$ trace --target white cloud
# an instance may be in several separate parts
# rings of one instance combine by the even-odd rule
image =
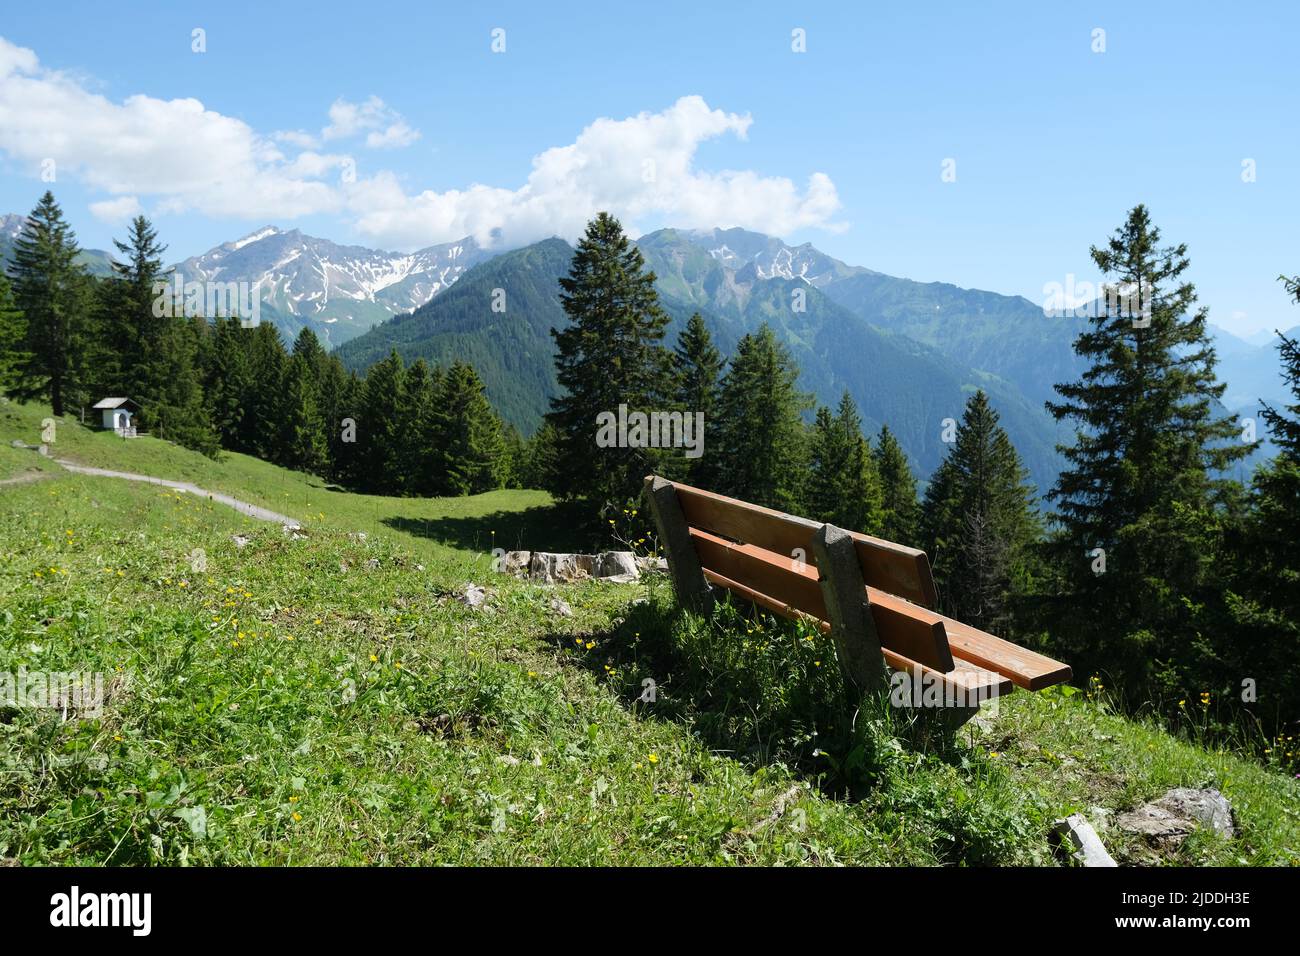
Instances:
[[[330,124],[322,130],[321,137],[324,141],[354,137],[366,131],[366,145],[371,148],[391,148],[409,145],[419,138],[420,133],[408,125],[402,116],[390,107],[379,97],[372,95],[363,103],[357,104],[341,99],[336,100],[329,109]]]
[[[349,205],[358,212],[357,227],[365,234],[402,246],[449,240],[468,234],[485,243],[497,235],[509,246],[552,235],[575,239],[595,212],[606,209],[627,220],[631,229],[651,220],[683,227],[740,226],[783,236],[804,227],[840,228],[831,219],[841,206],[834,185],[826,175],[814,172],[802,192],[788,177],[764,177],[752,171],[705,172],[694,169],[694,155],[702,142],[729,133],[744,139],[753,119],[709,107],[701,97],[688,95],[660,113],[644,112],[624,120],[598,119],[581,132],[573,144],[546,150],[534,158],[526,183],[514,189],[475,184],[465,189],[407,195],[393,176],[383,173],[357,183],[349,191]]]
[[[99,201],[90,203],[89,207],[92,215],[105,222],[114,225],[128,222],[143,212],[142,207],[137,197],[132,195],[110,200]]]
[[[61,173],[70,173],[111,197],[93,204],[96,216],[131,215],[143,198],[159,212],[190,212],[216,217],[284,221],[318,213],[342,217],[379,246],[408,249],[472,235],[482,242],[516,245],[553,235],[576,239],[596,211],[607,210],[623,219],[631,232],[659,224],[687,227],[740,226],[782,236],[806,227],[843,228],[833,219],[840,206],[834,183],[822,173],[813,173],[802,188],[788,178],[741,170],[703,171],[695,167],[696,152],[703,142],[729,135],[744,140],[753,118],[712,108],[699,96],[685,96],[661,112],[645,112],[623,119],[597,118],[570,143],[537,154],[523,183],[513,187],[472,183],[466,188],[411,193],[389,170],[356,179],[354,159],[345,153],[321,153],[319,144],[363,135],[371,148],[407,145],[420,135],[377,96],[358,104],[336,100],[320,137],[298,130],[262,135],[240,120],[209,110],[193,98],[164,100],[138,94],[115,103],[67,75],[41,67],[34,52],[0,39],[0,150],[36,172],[42,159],[55,158]]]

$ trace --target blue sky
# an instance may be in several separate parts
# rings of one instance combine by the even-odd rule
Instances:
[[[0,211],[26,212],[45,187],[42,162],[54,159],[54,189],[85,246],[105,248],[133,210],[150,214],[177,259],[270,224],[370,246],[403,249],[499,227],[507,244],[574,230],[593,205],[610,206],[636,232],[667,225],[747,225],[886,273],[1042,298],[1046,283],[1096,278],[1086,250],[1107,237],[1134,203],[1146,202],[1168,241],[1188,243],[1196,283],[1214,322],[1241,333],[1298,322],[1275,276],[1300,271],[1300,134],[1294,117],[1300,16],[1294,4],[1080,4],[818,5],[659,3],[647,5],[434,4],[363,3],[74,3],[10,6],[0,24]],[[806,53],[791,51],[794,28],[806,30]],[[206,53],[192,52],[194,28],[205,30]],[[491,52],[493,29],[504,29],[505,53]],[[941,180],[944,160],[955,159],[956,182]],[[1254,160],[1256,181],[1242,182],[1243,160]],[[1105,30],[1105,52],[1093,52],[1097,28]]]

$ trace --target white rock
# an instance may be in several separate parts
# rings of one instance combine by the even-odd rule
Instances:
[[[509,551],[504,554],[501,561],[500,568],[501,572],[517,576],[522,576],[528,572],[533,552],[527,551]]]
[[[1067,818],[1055,822],[1054,830],[1061,842],[1071,853],[1072,858],[1084,867],[1117,867],[1115,860],[1111,857],[1092,826],[1082,814],[1074,814]]]
[[[465,585],[461,592],[455,595],[456,600],[472,609],[479,610],[483,609],[486,603],[487,595],[486,589],[471,582]]]
[[[236,547],[242,549],[249,543],[250,539],[248,537],[237,534],[232,536],[232,540]]]
[[[634,581],[639,575],[639,570],[633,553],[629,551],[606,551],[598,555],[598,567],[597,576],[605,579],[628,576]]]
[[[1179,842],[1199,826],[1208,828],[1228,838],[1235,835],[1232,807],[1225,797],[1216,789],[1173,788],[1160,798],[1119,815],[1115,821],[1121,829],[1161,840],[1171,840]]]
[[[550,603],[550,607],[553,612],[564,617],[573,617],[573,612],[571,607],[566,601],[559,597],[553,597]]]

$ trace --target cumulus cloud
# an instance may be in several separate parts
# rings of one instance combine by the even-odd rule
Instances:
[[[523,184],[508,186],[482,184],[412,193],[393,171],[358,177],[354,159],[345,152],[322,152],[322,144],[362,137],[370,148],[407,145],[420,135],[377,96],[358,104],[336,99],[329,109],[329,123],[318,136],[298,130],[262,135],[241,121],[207,109],[195,98],[163,100],[137,94],[117,103],[89,90],[75,78],[41,67],[34,52],[0,40],[0,151],[35,168],[47,157],[111,198],[93,204],[96,216],[131,216],[143,196],[157,212],[193,212],[209,216],[282,221],[315,214],[339,215],[377,245],[408,249],[471,235],[484,244],[518,245],[556,234],[574,240],[596,211],[607,210],[623,219],[632,232],[661,223],[684,227],[739,226],[782,236],[806,227],[841,228],[834,218],[841,205],[833,182],[823,173],[812,173],[801,187],[789,178],[742,170],[701,170],[694,163],[702,143],[727,135],[745,140],[753,118],[712,108],[699,96],[684,96],[662,111],[591,122],[569,145],[552,147],[535,156]]]
[[[129,221],[144,212],[137,196],[124,196],[116,199],[92,202],[89,206],[91,213],[97,218],[107,223],[116,225]]]
[[[407,124],[403,117],[378,97],[372,95],[363,103],[357,104],[341,99],[336,100],[329,109],[330,124],[322,130],[321,138],[326,141],[357,136],[363,132],[367,132],[366,145],[371,148],[391,148],[409,145],[419,138],[419,133]]]

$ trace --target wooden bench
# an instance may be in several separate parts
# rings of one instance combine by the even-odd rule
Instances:
[[[776,614],[793,619],[806,619],[833,638],[844,673],[863,691],[882,688],[885,676],[881,660],[895,671],[907,671],[936,698],[970,716],[981,701],[1009,693],[1016,687],[1036,690],[1071,679],[1071,667],[938,613],[936,592],[927,556],[923,551],[783,513],[650,475],[644,488],[679,601],[700,612],[712,608],[714,588],[723,588]]]

